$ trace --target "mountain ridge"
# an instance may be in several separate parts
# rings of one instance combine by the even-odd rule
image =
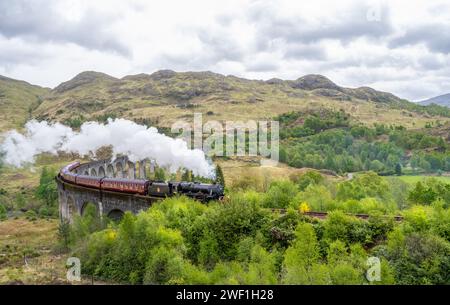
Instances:
[[[117,78],[101,72],[85,71],[51,89],[45,89],[37,106],[32,109],[31,117],[40,120],[56,121],[66,123],[75,127],[81,122],[88,120],[102,120],[106,117],[124,117],[149,124],[168,127],[176,120],[191,118],[194,112],[200,112],[208,115],[210,119],[225,120],[232,119],[270,119],[282,113],[317,108],[343,109],[353,113],[361,122],[369,124],[379,122],[394,124],[400,123],[410,127],[424,124],[434,117],[441,121],[442,113],[450,118],[450,110],[447,114],[437,106],[421,106],[396,96],[391,93],[380,91],[369,87],[347,88],[338,85],[325,76],[317,74],[308,74],[293,80],[286,80],[275,78],[264,80],[247,79],[231,75],[224,75],[210,71],[178,72],[166,69],[156,71],[150,74],[142,73]]]
[[[177,75],[184,75],[198,79],[204,79],[209,77],[213,77],[222,79],[231,78],[246,82],[257,82],[274,85],[286,84],[295,89],[300,89],[310,91],[318,89],[323,89],[334,90],[351,95],[359,95],[358,98],[367,98],[378,94],[389,95],[391,99],[405,100],[391,93],[378,90],[367,86],[363,86],[355,88],[349,88],[340,86],[335,83],[325,76],[318,74],[308,74],[300,77],[294,80],[276,78],[272,78],[267,80],[251,79],[244,78],[231,75],[225,75],[209,71],[198,71],[178,72],[168,69],[164,69],[153,72],[152,74],[142,73],[126,75],[120,78],[114,77],[102,72],[92,71],[85,71],[81,72],[71,79],[62,83],[55,87],[52,91],[63,92],[97,80],[101,78],[108,79],[112,81],[143,80],[156,80],[169,79]],[[361,94],[363,92],[366,94]]]
[[[446,94],[445,94],[433,97],[419,102],[420,105],[427,105],[434,104],[442,106],[449,107],[450,109],[450,93]]]

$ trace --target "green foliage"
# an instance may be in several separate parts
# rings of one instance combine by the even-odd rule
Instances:
[[[360,272],[349,264],[350,263],[343,263],[345,264],[340,264],[335,266],[332,268],[330,276],[333,283],[333,284],[338,285],[351,285],[362,284],[363,282],[363,278],[361,272]]]
[[[144,283],[192,283],[208,281],[205,270],[210,270],[215,275],[219,260],[234,260],[238,255],[238,241],[246,236],[254,236],[267,214],[259,206],[258,200],[250,194],[243,194],[233,198],[225,205],[214,204],[208,209],[202,204],[184,197],[167,199],[137,216],[126,213],[117,229],[108,229],[89,235],[88,241],[79,254],[86,262],[84,271],[123,282]],[[240,266],[250,274],[239,281],[256,281],[259,274],[265,274],[266,282],[273,282],[276,277],[275,272],[267,272],[250,259],[247,266]],[[252,249],[250,255],[254,261],[273,261],[273,257],[267,258],[264,251]],[[78,219],[72,230],[86,232],[89,226]],[[192,265],[187,258],[199,263],[199,267]],[[78,240],[83,240],[82,234],[76,233]]]
[[[450,206],[450,185],[442,182],[436,179],[431,178],[421,182],[422,181],[417,182],[414,188],[409,193],[408,198],[411,202],[421,204],[430,204],[440,198],[445,202],[446,206]]]
[[[299,214],[297,210],[288,209],[286,214],[271,219],[264,224],[261,230],[264,236],[266,246],[275,248],[280,249],[286,249],[295,238],[295,231],[298,224],[301,220],[301,216]]]
[[[7,211],[4,205],[0,203],[0,221],[5,220],[7,217]]]
[[[62,219],[59,224],[58,229],[58,233],[57,231],[58,238],[64,249],[68,249],[69,245],[71,241],[70,239],[71,237],[71,229],[69,221]]]
[[[395,130],[390,133],[389,138],[391,142],[393,142],[400,147],[411,150],[414,149],[418,149],[433,148],[439,146],[445,149],[445,143],[442,143],[442,137],[432,136],[427,134],[423,132],[406,130]]]
[[[251,250],[249,263],[247,268],[247,272],[245,280],[245,284],[252,285],[257,285],[255,284],[264,285],[272,285],[277,284],[277,257],[278,253],[274,250],[271,254],[265,249],[259,245],[255,244]]]
[[[180,253],[174,249],[167,248],[162,246],[160,246],[153,249],[146,264],[145,269],[145,273],[143,281],[144,284],[183,284],[183,279],[181,278],[183,266],[183,259]]]
[[[48,217],[52,215],[53,214],[52,210],[47,207],[47,206],[44,205],[39,208],[38,213],[41,217]]]
[[[211,209],[206,210],[206,213],[194,221],[191,232],[187,238],[193,245],[191,249],[190,254],[193,259],[198,256],[199,251],[198,246],[201,240],[204,239],[203,234],[208,231],[213,232],[217,243],[217,254],[221,259],[230,260],[235,258],[237,254],[237,249],[238,241],[248,235],[253,236],[263,224],[268,216],[268,212],[262,209],[259,204],[258,198],[246,196],[245,194],[238,194],[231,197],[229,201],[225,204],[217,204]]]
[[[79,116],[74,116],[67,119],[63,121],[63,124],[68,126],[74,129],[79,129],[84,122],[86,122],[86,118],[82,115],[77,115]]]
[[[166,174],[164,169],[160,167],[157,167],[155,170],[155,180],[158,181],[165,181],[166,179]]]
[[[315,171],[309,171],[307,172],[296,179],[295,180],[300,190],[303,191],[310,185],[314,185],[322,183],[324,181],[324,177],[319,173]]]
[[[379,198],[385,200],[389,199],[389,184],[384,178],[379,176],[375,173],[371,172],[368,172],[363,174],[357,175],[354,179],[338,184],[337,189],[337,199],[340,200],[356,199],[357,200],[368,197],[372,197]]]
[[[387,257],[394,269],[396,282],[400,284],[448,284],[450,269],[450,243],[437,236],[424,232],[420,233],[416,232],[406,233],[399,228],[389,236],[387,250]]]
[[[217,240],[214,235],[208,229],[202,233],[202,238],[199,243],[198,262],[206,268],[211,270],[215,265],[216,263],[220,261],[220,256],[218,251],[219,249],[219,245]]]
[[[349,131],[341,129],[333,129],[324,131],[306,138],[295,139],[282,143],[282,147],[286,154],[286,162],[290,165],[296,167],[310,167],[319,169],[323,168],[340,172],[352,172],[364,170],[389,171],[393,172],[395,167],[400,161],[404,154],[403,150],[394,144],[389,142],[374,141],[370,142],[364,139],[355,138]]]
[[[216,182],[224,187],[225,187],[225,180],[224,175],[222,169],[220,165],[217,165],[216,168]]]
[[[450,165],[449,146],[442,137],[430,135],[429,132],[407,130],[401,126],[392,126],[388,127],[382,124],[375,124],[373,129],[362,125],[350,125],[347,116],[342,112],[325,112],[325,114],[316,114],[289,113],[277,117],[281,124],[280,138],[284,139],[280,148],[280,161],[295,167],[310,167],[318,169],[327,169],[339,172],[355,172],[365,170],[369,170],[379,173],[401,175],[403,166],[408,165],[408,161],[413,169],[419,169],[426,172],[442,170],[450,171]],[[406,150],[413,150],[413,155],[406,154]]]
[[[393,224],[391,219],[386,219],[386,218],[374,215],[369,218],[369,221],[365,221],[345,214],[340,211],[334,211],[329,213],[327,219],[321,223],[322,227],[322,244],[325,248],[327,244],[329,244],[338,240],[345,243],[348,246],[356,243],[368,246],[385,239],[387,235],[393,228]]]
[[[393,199],[397,206],[397,208],[401,210],[406,208],[409,206],[408,193],[409,195],[410,186],[409,184],[396,177],[388,177],[387,181],[389,185],[389,189],[390,195]]]
[[[97,231],[101,230],[104,226],[99,216],[97,209],[95,205],[91,203],[86,203],[82,211],[82,216],[75,216],[73,222],[71,233],[74,236],[70,237],[75,240],[79,240],[85,238],[90,234]]]
[[[282,180],[278,181],[275,181],[271,183],[264,199],[264,206],[272,208],[287,208],[291,200],[298,192],[298,188],[292,181],[288,180]]]
[[[29,210],[25,212],[25,216],[27,220],[33,221],[37,219],[37,215],[35,211],[33,210]]]
[[[319,248],[315,232],[311,224],[302,223],[297,226],[296,233],[296,238],[292,245],[285,252],[283,264],[283,283],[288,284],[315,284],[315,281],[326,281],[326,279],[319,277],[318,279],[314,277],[312,279],[309,275],[313,268],[318,268],[317,264],[319,257]]]
[[[19,210],[20,209],[24,209],[27,203],[26,200],[25,196],[21,193],[17,193],[15,197],[14,203],[15,207],[15,209]]]
[[[212,202],[206,205],[185,197],[171,197],[151,206],[148,210],[135,215],[126,213],[120,223],[111,223],[106,227],[98,218],[94,206],[85,206],[82,217],[75,218],[73,226],[61,223],[58,236],[62,245],[69,245],[75,255],[83,261],[83,273],[123,283],[142,284],[330,284],[338,285],[359,284],[448,284],[450,244],[450,211],[444,199],[439,196],[432,204],[404,206],[402,211],[404,218],[402,222],[394,221],[391,213],[398,213],[394,192],[403,192],[402,199],[408,194],[408,190],[373,173],[357,175],[353,180],[335,183],[311,180],[303,191],[298,191],[298,184],[285,180],[273,182],[265,194],[252,191],[231,193],[225,202]],[[368,266],[367,259],[372,256],[379,258],[381,262],[381,282],[369,282],[366,277]],[[324,220],[313,219],[299,212],[298,202],[305,203],[314,210],[320,207],[329,213]],[[272,207],[274,202],[290,206],[282,213],[273,212],[265,206]],[[361,219],[347,213],[369,213],[368,219]],[[430,187],[442,191],[446,189],[432,181]]]
[[[280,115],[274,119],[279,121],[281,125],[280,135],[281,139],[292,137],[300,137],[315,134],[321,131],[333,128],[349,126],[349,117],[345,112],[341,111],[336,112],[325,109],[321,109],[320,111],[307,113],[301,112],[292,112]]]
[[[50,216],[56,212],[56,204],[58,196],[57,187],[55,180],[56,172],[55,170],[44,167],[42,170],[40,177],[39,184],[36,190],[36,197],[41,200],[45,204],[39,210],[39,214],[43,216]]]
[[[323,185],[309,185],[304,191],[297,194],[290,202],[290,206],[296,209],[298,209],[301,203],[307,203],[310,208],[314,211],[328,211],[336,209],[337,207],[336,203],[329,189]]]

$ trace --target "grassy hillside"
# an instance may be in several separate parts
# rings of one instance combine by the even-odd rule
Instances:
[[[384,122],[390,124],[401,124],[407,127],[423,127],[426,123],[437,120],[449,121],[450,113],[447,108],[425,107],[414,104],[390,94],[365,87],[353,89],[340,87],[321,75],[308,75],[292,81],[288,80],[273,79],[266,81],[250,80],[208,72],[187,72],[179,73],[168,70],[161,70],[150,75],[144,74],[133,75],[118,79],[99,72],[84,72],[53,89],[40,106],[33,112],[33,116],[39,119],[65,122],[75,127],[85,120],[103,120],[109,117],[124,117],[167,128],[177,119],[190,119],[195,111],[203,113],[209,119],[226,120],[269,119],[286,112],[324,108],[337,110],[344,109],[357,119],[364,123]]]
[[[0,76],[0,132],[14,128],[20,128],[31,116],[31,111],[38,106],[43,99],[43,96],[47,94],[50,90],[49,89],[29,84],[29,83]]]

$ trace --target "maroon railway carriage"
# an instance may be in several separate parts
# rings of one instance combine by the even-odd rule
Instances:
[[[76,179],[77,175],[71,171],[73,170],[79,166],[81,164],[78,162],[74,162],[62,168],[60,172],[60,176],[65,180],[74,183],[76,183]]]
[[[214,200],[223,198],[223,187],[219,185],[215,184],[210,185],[198,183],[184,182],[165,182],[144,180],[115,178],[97,177],[86,175],[81,175],[74,172],[80,165],[78,161],[61,168],[59,175],[62,180],[83,186],[107,191],[122,192],[133,194],[146,195],[161,197],[172,196],[178,193],[204,201]]]
[[[76,184],[89,187],[98,188],[100,189],[101,187],[101,182],[102,178],[97,177],[93,177],[85,175],[76,175]]]
[[[137,194],[146,195],[146,193],[149,182],[148,180],[139,180],[135,179],[129,180],[130,179],[110,178],[103,178],[102,180],[101,187],[103,190],[107,190],[124,192]]]

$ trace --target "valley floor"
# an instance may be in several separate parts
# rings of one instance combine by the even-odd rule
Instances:
[[[65,265],[68,255],[57,250],[56,247],[58,223],[58,219],[40,219],[31,221],[24,218],[11,219],[0,222],[0,284],[74,284],[67,281],[66,276],[67,271]],[[78,284],[91,284],[91,279],[83,280]]]

